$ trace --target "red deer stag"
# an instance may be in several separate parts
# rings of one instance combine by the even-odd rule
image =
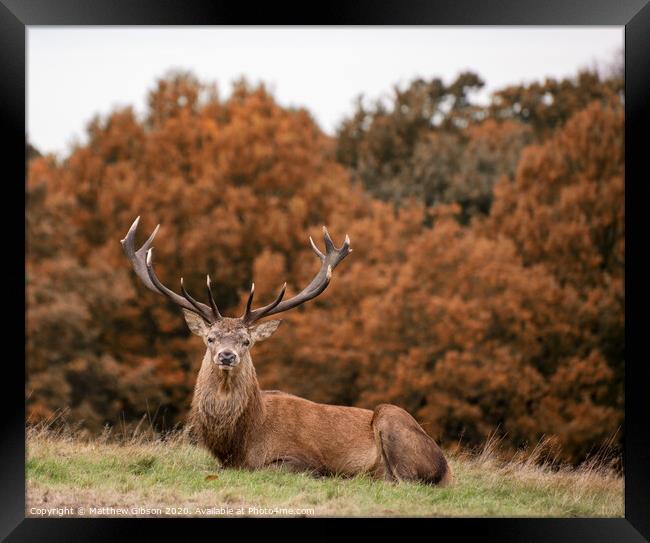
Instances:
[[[311,246],[320,260],[320,269],[312,281],[298,294],[284,301],[286,282],[273,302],[257,309],[252,308],[254,284],[251,289],[244,314],[238,318],[225,317],[220,314],[212,294],[209,275],[206,282],[209,306],[193,299],[180,280],[180,295],[163,285],[154,273],[151,247],[159,225],[140,249],[135,251],[135,235],[139,220],[138,216],[121,244],[137,275],[148,289],[163,295],[182,308],[190,330],[202,338],[207,348],[196,382],[190,415],[190,423],[200,442],[225,466],[253,469],[281,465],[297,471],[306,471],[321,475],[332,474],[351,475],[363,473],[390,481],[406,480],[437,484],[449,483],[452,479],[450,468],[439,446],[406,411],[394,405],[382,404],[373,411],[363,408],[319,404],[288,393],[260,390],[250,353],[253,344],[269,337],[282,321],[276,320],[258,323],[260,319],[294,308],[320,295],[328,286],[333,270],[351,251],[348,236],[341,248],[336,248],[327,230],[323,228],[326,253],[322,253],[310,237]]]

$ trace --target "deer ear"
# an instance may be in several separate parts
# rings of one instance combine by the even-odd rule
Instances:
[[[254,326],[249,330],[253,341],[254,342],[262,341],[272,335],[276,330],[282,321],[280,320],[272,320],[265,322],[261,323]]]
[[[205,337],[208,331],[208,327],[202,317],[190,311],[183,309],[183,313],[187,324],[189,328],[192,333],[201,337]]]

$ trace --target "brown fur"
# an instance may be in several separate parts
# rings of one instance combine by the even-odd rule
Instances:
[[[281,465],[293,470],[310,472],[317,475],[341,474],[350,476],[364,472],[389,481],[411,480],[434,484],[444,484],[451,481],[451,471],[440,448],[407,412],[397,406],[382,404],[374,410],[322,404],[279,391],[264,391],[260,390],[248,348],[224,339],[229,348],[236,349],[240,361],[234,369],[224,372],[215,362],[215,354],[222,346],[208,347],[197,379],[190,415],[191,426],[199,440],[224,466],[252,469]],[[242,333],[241,325],[233,322],[218,325],[221,337]]]

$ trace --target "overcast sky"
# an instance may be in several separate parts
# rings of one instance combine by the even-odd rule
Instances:
[[[361,93],[373,99],[385,95],[395,83],[403,84],[416,77],[442,77],[447,83],[463,70],[475,70],[486,82],[486,89],[479,97],[486,100],[490,92],[505,85],[574,74],[578,68],[610,63],[623,46],[623,27],[390,27],[289,28],[157,27],[28,27],[28,135],[30,142],[43,152],[66,154],[72,141],[85,141],[85,125],[97,113],[105,115],[118,106],[133,105],[139,114],[144,112],[147,92],[153,88],[156,79],[172,68],[191,69],[203,82],[217,82],[221,97],[229,95],[232,81],[244,75],[252,82],[265,81],[281,105],[306,107],[325,131],[333,133],[341,119],[352,111],[354,98]]]

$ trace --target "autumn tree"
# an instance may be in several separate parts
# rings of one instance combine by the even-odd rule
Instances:
[[[515,119],[530,125],[539,140],[543,140],[557,128],[561,127],[572,116],[585,108],[595,100],[602,104],[621,105],[624,89],[624,81],[622,71],[614,67],[605,75],[601,75],[595,70],[586,69],[581,71],[574,77],[567,77],[562,79],[548,78],[542,82],[534,82],[530,84],[509,86],[494,93],[489,110],[490,116],[497,119]]]
[[[340,162],[347,166],[353,179],[359,180],[373,196],[399,204],[409,198],[415,198],[427,206],[450,203],[459,203],[463,222],[467,222],[471,216],[489,213],[492,197],[492,188],[500,175],[513,175],[521,149],[532,141],[532,132],[529,127],[515,121],[504,122],[493,120],[482,122],[488,114],[485,108],[472,102],[470,95],[483,87],[483,82],[475,73],[462,73],[451,84],[445,85],[439,78],[429,81],[415,80],[402,92],[396,87],[390,104],[379,102],[369,110],[359,100],[356,112],[342,123],[338,133],[337,156]]]
[[[574,355],[563,359],[556,373],[559,398],[551,396],[545,400],[549,403],[565,401],[572,405],[554,419],[545,418],[549,428],[562,422],[575,428],[582,435],[593,425],[610,427],[619,424],[623,406],[624,350],[624,323],[625,227],[624,202],[624,114],[621,105],[611,107],[595,102],[569,120],[564,127],[542,146],[533,146],[525,151],[514,180],[501,182],[495,189],[495,202],[488,224],[493,236],[506,237],[514,242],[526,266],[542,265],[578,304],[571,320],[581,329]],[[588,394],[576,385],[582,381],[599,380],[601,392]],[[615,407],[616,413],[608,412],[595,419],[594,415],[603,403]]]
[[[522,149],[532,141],[532,134],[528,127],[516,122],[498,122],[488,120],[482,123],[470,125],[460,133],[433,132],[417,146],[410,165],[411,169],[408,173],[412,181],[408,193],[422,201],[426,206],[457,203],[461,211],[459,215],[461,222],[466,223],[473,217],[488,215],[492,202],[494,185],[501,176],[513,177]]]

